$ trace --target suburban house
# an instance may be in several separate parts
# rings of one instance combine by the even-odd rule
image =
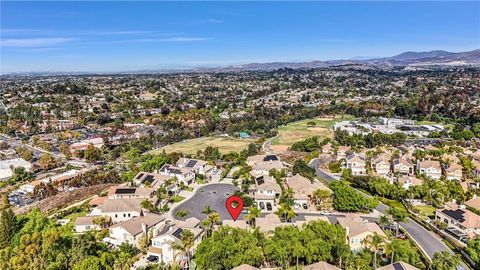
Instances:
[[[265,217],[260,217],[256,218],[256,227],[258,227],[261,232],[269,233],[275,230],[276,227],[281,226],[285,226],[290,224],[292,223],[286,223],[282,222],[278,216],[279,215],[277,215],[273,213],[269,213],[264,216]]]
[[[166,164],[157,172],[160,174],[168,176],[176,177],[179,182],[183,182],[186,185],[192,184],[194,182],[195,178],[195,173],[192,169],[184,167],[182,168],[168,164]]]
[[[86,216],[84,217],[77,217],[75,221],[74,228],[75,226],[75,232],[80,233],[82,233],[93,230],[100,230],[101,226],[95,223],[95,218],[97,218],[100,216]]]
[[[395,174],[408,175],[413,175],[414,173],[415,166],[411,159],[407,157],[400,157],[402,158],[394,159],[393,162],[393,170]]]
[[[366,163],[364,155],[354,154],[347,157],[346,166],[346,168],[351,170],[353,176],[354,175],[366,175]]]
[[[349,151],[351,151],[351,147],[347,146],[339,146],[337,150],[337,161],[343,159],[345,159],[346,158]]]
[[[140,216],[115,224],[109,228],[109,236],[103,239],[103,241],[113,245],[118,246],[126,242],[136,246],[138,246],[141,237],[153,237],[157,236],[159,232],[165,225],[165,217],[161,215],[150,213]]]
[[[444,209],[436,209],[436,220],[446,223],[449,227],[453,227],[472,238],[480,235],[480,216],[474,213],[469,210],[463,205],[459,205],[453,202],[449,202],[445,204]]]
[[[334,153],[334,148],[333,146],[330,142],[328,143],[323,146],[322,147],[322,154],[329,154],[333,155]]]
[[[138,187],[118,186],[114,186],[109,189],[107,197],[108,196],[109,199],[129,199],[136,198],[149,199],[152,197],[155,190],[152,188]]]
[[[291,188],[293,190],[294,208],[296,209],[300,208],[306,210],[313,206],[312,205],[313,195],[315,191],[319,189],[331,190],[323,184],[317,181],[313,182],[307,178],[297,174],[297,175],[286,178],[286,184],[287,188]]]
[[[463,167],[460,165],[456,163],[452,163],[446,168],[445,169],[445,174],[447,179],[450,180],[458,180],[460,181],[462,179],[463,173],[462,174]]]
[[[210,179],[212,175],[216,170],[215,166],[208,165],[208,162],[206,161],[195,159],[183,158],[181,158],[177,161],[176,166],[180,168],[187,168],[193,170],[196,174],[200,174],[205,176],[206,179]]]
[[[423,180],[418,178],[414,176],[403,175],[398,178],[397,181],[401,187],[402,185],[402,187],[407,190],[412,186],[418,186],[423,184]]]
[[[358,252],[364,249],[363,243],[364,239],[368,236],[374,235],[376,233],[385,237],[386,237],[385,233],[382,230],[376,223],[372,222],[367,222],[360,218],[342,217],[337,219],[338,224],[342,226],[346,231],[346,235],[347,243],[350,247],[353,252]]]
[[[476,209],[476,210],[480,211],[480,197],[476,195],[473,195],[475,196],[471,199],[465,202],[465,205],[472,208]]]
[[[436,180],[440,179],[442,175],[442,168],[440,162],[435,160],[428,160],[424,161],[419,161],[417,167],[419,172],[426,175],[426,176]]]
[[[341,269],[337,267],[328,263],[321,261],[323,262],[319,262],[308,265],[303,266],[301,269],[304,270],[339,270]]]
[[[375,171],[377,175],[382,176],[387,176],[390,172],[391,167],[390,163],[390,159],[385,155],[380,155],[380,156],[372,160],[371,163],[372,167]]]
[[[188,230],[192,232],[194,236],[194,244],[192,249],[190,252],[194,253],[196,247],[201,241],[201,236],[204,230],[199,227],[199,220],[194,218],[190,218],[183,222],[180,222],[174,225],[168,225],[154,237],[151,239],[152,246],[148,249],[147,254],[149,256],[153,256],[158,257],[159,262],[163,262],[167,264],[171,264],[175,260],[181,265],[186,266],[188,263],[184,255],[179,253],[181,252],[172,248],[172,244],[179,243],[182,239],[182,235],[185,230]]]
[[[140,172],[134,177],[133,181],[136,185],[141,186],[150,187],[156,190],[162,186],[165,186],[166,190],[170,192],[175,192],[177,189],[177,184],[174,180],[174,176],[167,175],[154,173],[144,172]]]
[[[102,203],[92,210],[89,216],[107,216],[111,218],[112,223],[116,223],[129,220],[135,217],[141,216],[142,212],[143,213],[140,205],[143,199],[136,198],[134,199],[105,199]]]
[[[280,186],[273,177],[261,174],[251,174],[255,179],[255,183],[254,188],[250,188],[250,193],[260,209],[263,211],[276,211],[276,201],[280,196],[282,190]]]
[[[409,264],[401,261],[400,261],[390,264],[377,268],[377,270],[420,270],[420,269]]]
[[[247,158],[247,164],[252,167],[252,173],[257,174],[269,175],[270,170],[274,169],[279,170],[285,169],[284,165],[276,155],[270,154],[268,155],[258,155],[252,156]]]
[[[90,138],[74,144],[70,145],[70,152],[73,154],[78,151],[83,151],[87,149],[90,145],[92,145],[97,148],[102,148],[104,144],[104,139],[101,137],[93,137],[95,138]]]

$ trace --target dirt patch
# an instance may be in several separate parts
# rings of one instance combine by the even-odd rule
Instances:
[[[39,208],[43,213],[50,213],[55,210],[60,209],[69,205],[75,202],[83,200],[100,192],[108,188],[114,184],[103,184],[92,186],[79,188],[74,190],[70,192],[64,192],[37,202],[35,202],[27,206],[22,207],[14,209],[15,214],[24,214],[35,208]]]

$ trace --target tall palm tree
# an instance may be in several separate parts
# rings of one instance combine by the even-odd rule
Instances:
[[[186,229],[182,231],[181,240],[179,243],[175,242],[172,243],[171,246],[174,251],[174,259],[175,263],[176,261],[177,256],[181,253],[185,255],[187,259],[188,265],[190,262],[190,249],[193,247],[194,243],[194,235],[190,230]],[[175,249],[176,250],[180,251],[180,253],[175,253]]]
[[[209,213],[206,219],[202,221],[202,225],[207,231],[206,235],[207,237],[210,236],[213,230],[213,226],[216,225],[220,225],[221,223],[221,218],[218,212],[214,211],[205,211]],[[209,206],[208,209],[210,209]]]
[[[260,210],[257,206],[251,205],[253,206],[249,207],[249,212],[245,217],[246,221],[250,223],[254,228],[256,223],[256,217],[257,219],[260,215]]]
[[[395,207],[390,207],[387,212],[392,218],[396,223],[396,232],[395,236],[398,237],[399,231],[400,222],[404,222],[408,216],[408,212],[407,214],[404,210],[399,209]]]
[[[375,270],[377,266],[377,254],[384,249],[386,242],[384,237],[375,232],[374,233],[373,235],[369,235],[363,240],[362,241],[362,245],[373,253],[373,269]]]

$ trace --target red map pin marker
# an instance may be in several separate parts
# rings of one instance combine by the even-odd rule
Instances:
[[[242,198],[238,196],[235,195],[231,195],[226,201],[226,207],[233,220],[236,221],[242,210],[244,205]]]

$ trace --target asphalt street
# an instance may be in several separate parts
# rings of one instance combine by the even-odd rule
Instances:
[[[192,217],[192,216],[200,220],[206,219],[206,215],[202,213],[202,212],[206,206],[210,206],[212,210],[217,211],[219,214],[222,220],[232,220],[232,219],[225,206],[226,200],[229,197],[234,194],[235,190],[234,186],[230,184],[219,183],[217,184],[212,184],[201,187],[196,190],[194,195],[190,198],[180,204],[172,210],[173,215],[176,219],[176,213],[180,210],[186,210],[191,214],[184,218]],[[239,215],[241,216],[237,219],[243,219],[243,215]]]
[[[431,232],[427,230],[419,224],[410,218],[408,218],[406,222],[400,223],[401,228],[403,228],[413,239],[427,254],[431,259],[436,252],[447,251],[453,254],[453,251],[444,244],[441,239]],[[317,176],[329,182],[337,180],[331,176],[323,171],[319,167],[319,160],[315,158],[309,165],[316,170]],[[376,209],[376,210],[384,214],[388,210],[388,206],[380,202]]]

